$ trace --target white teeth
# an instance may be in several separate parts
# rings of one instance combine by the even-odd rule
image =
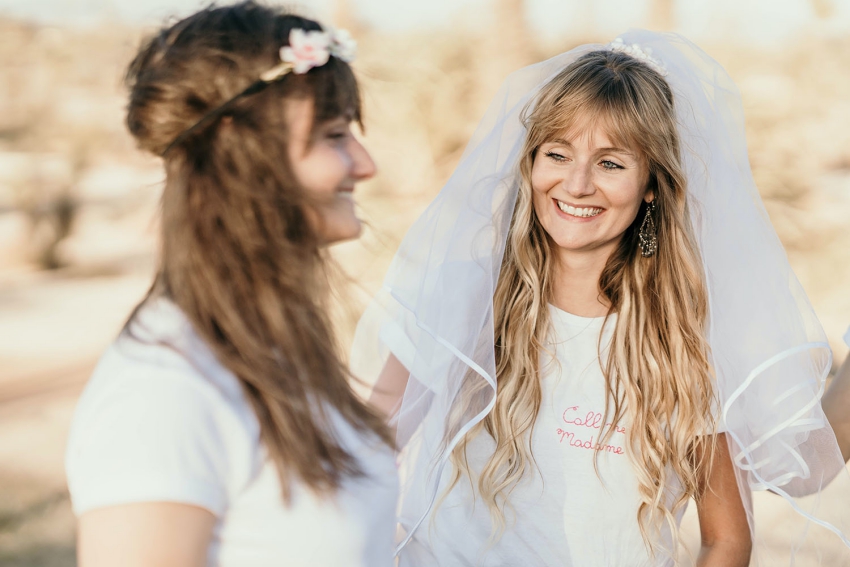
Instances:
[[[568,214],[578,217],[586,218],[595,216],[601,213],[604,210],[600,208],[579,208],[568,205],[560,201],[556,201],[559,209]]]

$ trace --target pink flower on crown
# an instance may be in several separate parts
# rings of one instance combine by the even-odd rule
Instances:
[[[293,29],[290,33],[289,46],[285,46],[280,49],[280,56],[282,61],[292,64],[292,71],[297,74],[304,74],[314,67],[318,67],[327,63],[330,55],[330,39],[326,33],[319,31],[305,31],[301,29]]]

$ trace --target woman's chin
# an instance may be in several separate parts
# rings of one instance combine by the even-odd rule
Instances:
[[[328,222],[322,231],[320,231],[320,237],[323,244],[327,246],[356,239],[362,234],[362,222],[355,216],[349,219],[340,219],[333,222]]]

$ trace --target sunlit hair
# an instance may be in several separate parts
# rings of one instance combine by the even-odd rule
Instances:
[[[312,205],[294,177],[288,154],[288,133],[284,115],[286,102],[299,97],[314,100],[314,130],[326,121],[342,116],[360,120],[360,100],[357,84],[349,65],[332,56],[327,64],[302,75],[291,74],[258,93],[242,98],[223,116],[171,148],[165,157],[166,182],[162,199],[161,256],[151,296],[166,296],[180,308],[220,362],[237,377],[259,421],[262,441],[279,473],[284,501],[289,501],[293,479],[320,494],[332,494],[346,476],[363,473],[354,456],[347,451],[328,424],[334,411],[359,431],[373,433],[388,443],[392,441],[381,419],[371,412],[353,392],[328,313],[328,262],[316,232],[306,220],[305,211]],[[127,126],[141,148],[160,156],[174,139],[208,113],[256,81],[260,75],[279,62],[279,48],[288,43],[290,29],[320,30],[316,22],[247,1],[233,6],[204,9],[147,39],[128,69],[127,82],[130,89]],[[132,333],[133,317],[125,329]]]
[[[495,349],[498,391],[494,409],[483,422],[459,444],[452,455],[456,481],[471,474],[465,458],[466,446],[475,435],[487,432],[497,447],[477,479],[480,496],[490,509],[496,534],[505,528],[504,506],[509,504],[510,489],[534,466],[530,438],[542,401],[540,358],[550,331],[549,305],[553,295],[551,242],[533,210],[531,172],[538,147],[555,138],[571,137],[600,125],[616,145],[635,151],[648,170],[648,187],[655,195],[658,250],[654,257],[641,257],[638,235],[645,204],[625,233],[602,273],[598,286],[610,305],[608,317],[617,317],[607,360],[599,360],[606,379],[607,398],[603,423],[617,424],[628,419],[627,448],[639,485],[641,502],[637,519],[646,544],[653,554],[665,547],[662,531],[665,521],[674,535],[672,554],[678,537],[676,515],[691,497],[699,498],[713,449],[715,428],[713,373],[709,363],[706,337],[707,295],[701,262],[690,219],[685,177],[682,170],[672,92],[665,80],[655,71],[626,54],[598,50],[582,56],[546,84],[524,115],[527,133],[519,164],[519,190],[494,299]],[[599,445],[604,446],[615,428],[600,431]]]

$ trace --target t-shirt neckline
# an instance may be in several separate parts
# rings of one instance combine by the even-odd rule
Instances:
[[[576,315],[563,310],[552,304],[549,304],[551,316],[559,323],[571,327],[581,328],[602,327],[606,317],[585,317]]]

